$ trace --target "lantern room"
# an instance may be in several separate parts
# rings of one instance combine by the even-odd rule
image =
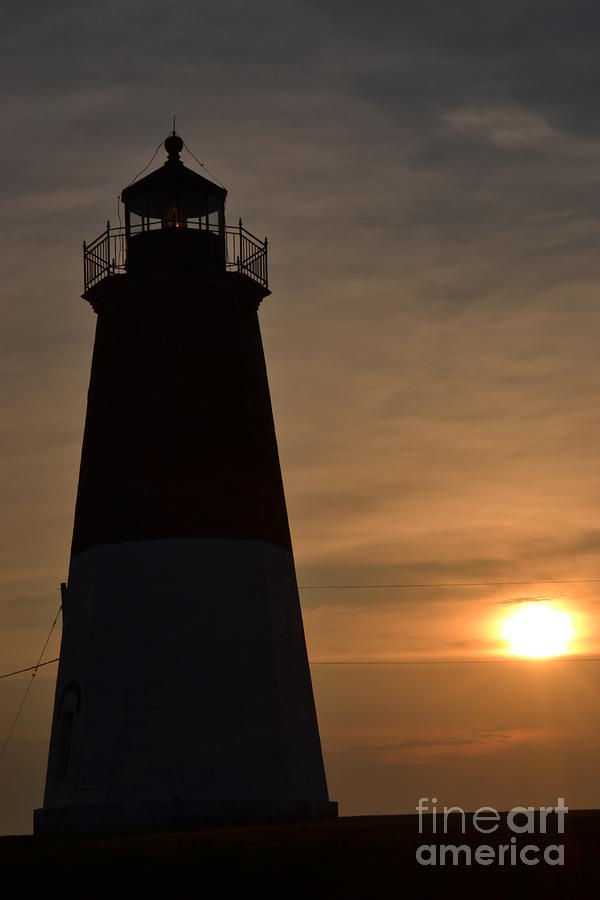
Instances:
[[[182,138],[174,131],[163,143],[169,157],[162,166],[132,183],[122,191],[121,198],[125,213],[125,224],[116,228],[107,223],[106,230],[90,243],[83,243],[84,271],[84,298],[95,304],[100,294],[125,277],[144,278],[183,276],[222,273],[235,273],[250,282],[261,298],[269,294],[267,271],[267,240],[262,241],[242,226],[241,218],[237,226],[227,226],[225,220],[226,189],[185,166],[179,157],[184,145]]]
[[[225,265],[225,208],[226,190],[185,166],[178,157],[184,145],[180,136],[174,132],[163,142],[169,157],[162,167],[124,189],[120,196],[125,208],[125,228],[127,260],[127,269],[130,274],[147,274],[151,271],[166,270],[175,265],[181,270],[197,269],[223,269]]]

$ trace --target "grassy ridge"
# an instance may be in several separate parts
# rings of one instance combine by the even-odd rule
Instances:
[[[569,812],[564,835],[517,835],[518,846],[565,843],[565,866],[479,865],[422,867],[415,859],[416,848],[423,843],[467,844],[471,846],[509,844],[512,833],[504,826],[487,837],[468,826],[466,834],[451,825],[447,835],[431,836],[431,820],[424,817],[424,835],[418,836],[417,816],[353,817],[318,822],[263,826],[232,826],[165,833],[148,833],[131,835],[45,838],[26,836],[0,838],[0,881],[3,897],[121,898],[240,897],[257,893],[259,897],[355,898],[412,897],[438,898],[479,897],[567,898],[577,900],[600,896],[600,811]]]

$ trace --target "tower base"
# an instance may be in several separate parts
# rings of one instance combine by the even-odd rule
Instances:
[[[171,539],[97,546],[73,557],[64,602],[64,626],[44,806],[35,812],[35,833],[48,833],[172,828],[206,823],[286,821],[336,815],[336,807],[328,798],[291,551],[260,541],[239,540]]]
[[[306,804],[288,808],[250,804],[227,809],[219,808],[209,812],[205,809],[194,810],[178,797],[169,802],[149,803],[135,808],[127,807],[121,803],[93,804],[34,810],[34,835],[55,835],[73,833],[103,833],[154,830],[177,830],[183,828],[229,824],[251,824],[296,822],[338,817],[338,803],[330,801],[317,806]]]

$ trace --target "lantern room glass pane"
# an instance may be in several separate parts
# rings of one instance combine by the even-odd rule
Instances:
[[[143,229],[143,216],[137,213],[132,211],[129,216],[130,227],[131,233],[135,234]]]
[[[189,227],[203,229],[222,236],[224,232],[224,201],[220,196],[212,193],[195,191],[188,191],[176,187],[157,190],[131,198],[127,211],[130,217],[130,233],[134,235],[142,231],[160,228],[172,228]]]

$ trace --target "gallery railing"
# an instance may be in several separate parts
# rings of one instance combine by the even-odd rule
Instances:
[[[124,274],[127,270],[127,238],[125,228],[121,226],[113,228],[108,221],[106,230],[90,244],[83,243],[84,279],[84,294],[110,276]],[[227,271],[236,271],[246,275],[268,290],[267,249],[267,238],[263,242],[244,228],[241,219],[237,227],[226,226],[224,230],[225,248],[225,265]],[[154,230],[162,227],[162,223],[158,221],[145,226],[135,226],[130,229],[130,240],[144,230]],[[184,227],[206,229],[204,223],[188,221]],[[209,227],[208,230],[218,233],[215,229]]]

